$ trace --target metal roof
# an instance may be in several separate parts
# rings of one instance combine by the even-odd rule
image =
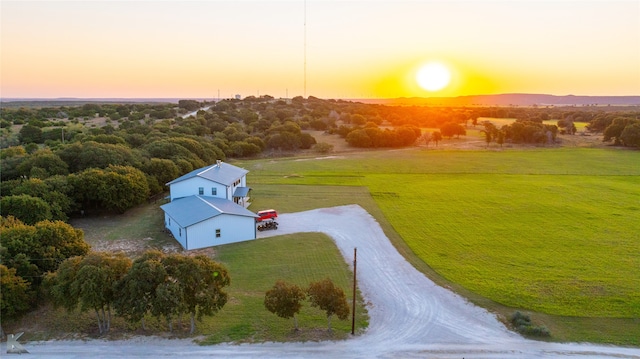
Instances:
[[[233,194],[233,197],[245,197],[247,196],[249,191],[252,188],[248,187],[237,187]]]
[[[213,165],[194,170],[165,184],[168,185],[166,186],[195,177],[199,177],[228,186],[231,186],[237,180],[241,178],[248,173],[248,170],[220,161],[220,162]]]
[[[182,227],[187,227],[222,214],[234,215],[252,217],[257,217],[257,215],[243,207],[223,198],[203,196],[190,196],[176,199],[171,202],[159,207]]]

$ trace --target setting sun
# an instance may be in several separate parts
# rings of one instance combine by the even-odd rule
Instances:
[[[416,75],[416,80],[420,87],[428,91],[434,92],[443,89],[450,83],[451,77],[450,71],[444,64],[437,62],[433,62],[423,65]]]
[[[185,1],[170,0],[118,1],[0,0],[2,31],[0,97],[5,98],[48,98],[67,97],[90,98],[226,98],[265,95],[290,98],[296,95],[346,99],[412,97],[451,97],[482,94],[531,93],[590,95],[637,95],[640,81],[640,37],[637,0],[569,2],[559,0],[539,1],[501,1],[477,0],[464,2],[463,12],[458,1],[438,0],[392,1],[386,0],[334,1],[233,1],[229,0]],[[606,50],[594,51],[594,43],[606,44]],[[336,13],[348,21],[333,21]],[[607,66],[615,58],[616,66]]]

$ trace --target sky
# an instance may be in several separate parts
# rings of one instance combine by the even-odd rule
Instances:
[[[558,95],[640,95],[640,1],[539,0],[535,1],[438,0],[384,1],[291,0],[287,1],[45,1],[10,1],[0,0],[1,35],[0,98],[188,98],[211,99],[269,95],[280,99],[298,96],[336,99],[455,96],[509,93],[540,93]],[[425,90],[415,79],[421,67],[434,61],[448,69],[450,82],[440,90]]]

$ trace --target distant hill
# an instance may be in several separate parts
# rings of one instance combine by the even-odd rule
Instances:
[[[41,106],[45,107],[52,106],[77,106],[90,103],[102,104],[103,103],[115,103],[119,104],[130,103],[141,103],[145,104],[164,103],[175,103],[177,104],[180,99],[176,98],[0,98],[0,103],[4,106],[8,107],[31,106]]]
[[[625,106],[640,105],[640,96],[580,96],[570,95],[560,96],[544,94],[525,94],[516,93],[512,94],[478,95],[451,97],[433,97],[423,98],[419,97],[407,98],[383,99],[360,99],[354,101],[392,105],[406,105],[459,106],[571,106],[608,106],[606,105]]]

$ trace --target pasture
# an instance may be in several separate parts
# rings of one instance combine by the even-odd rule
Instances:
[[[396,246],[417,267],[442,285],[450,286],[473,301],[505,316],[517,309],[538,313],[533,316],[552,329],[555,338],[561,340],[584,340],[638,345],[640,334],[640,212],[640,154],[636,151],[582,148],[560,148],[498,151],[474,151],[410,150],[353,153],[344,157],[243,161],[236,164],[250,170],[249,181],[253,189],[254,208],[271,207],[288,212],[346,203],[365,203],[364,207],[371,212],[371,199],[379,209],[372,212]],[[332,197],[333,186],[357,186],[352,199],[345,188]],[[362,196],[364,187],[370,196]]]

